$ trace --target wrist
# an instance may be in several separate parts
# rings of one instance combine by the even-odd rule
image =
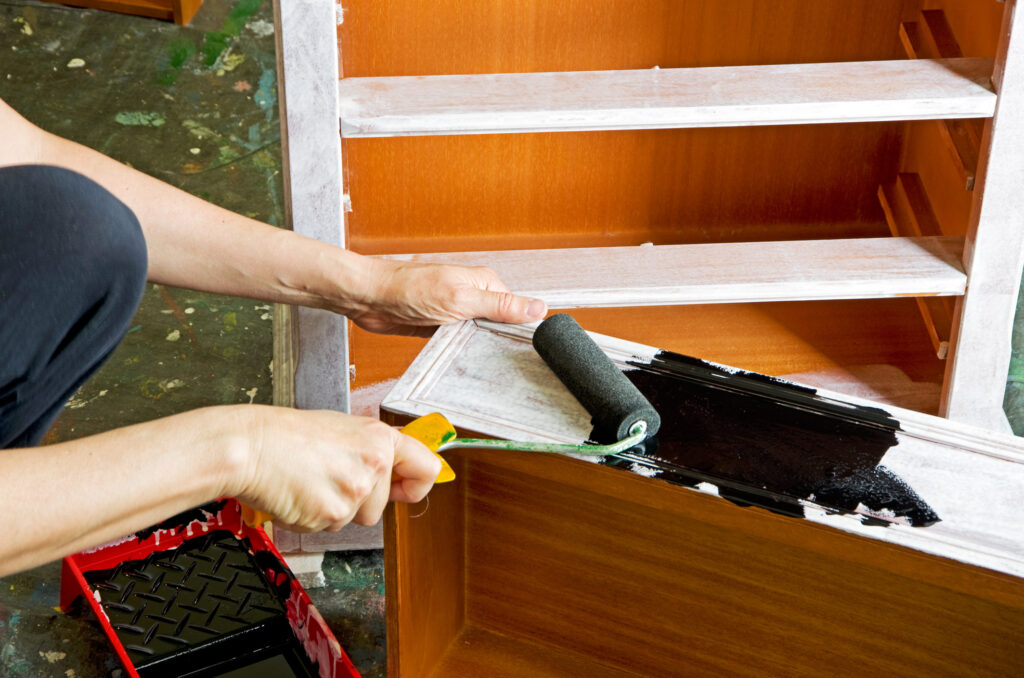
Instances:
[[[244,405],[226,405],[205,408],[196,412],[208,421],[199,422],[199,429],[209,432],[203,437],[202,444],[195,446],[201,450],[203,468],[212,485],[209,492],[217,496],[237,496],[245,493],[250,486],[258,463],[259,442],[261,427],[260,406]]]
[[[344,315],[366,311],[375,295],[376,281],[380,276],[381,268],[377,259],[365,256],[288,231],[281,231],[280,235],[282,239],[277,246],[279,271],[278,278],[280,300],[304,306],[329,310]]]

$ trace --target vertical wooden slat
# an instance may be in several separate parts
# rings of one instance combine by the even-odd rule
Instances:
[[[918,237],[924,235],[941,235],[941,230],[919,176],[913,173],[900,173],[894,185],[879,185],[878,196],[893,237],[905,236]],[[943,361],[948,354],[951,319],[955,301],[952,297],[919,297],[915,299],[937,357]]]
[[[344,248],[345,244],[341,147],[338,132],[337,81],[339,73],[336,30],[336,7],[333,0],[274,0],[278,73],[278,95],[282,125],[283,180],[288,227],[301,234]],[[299,359],[288,364],[276,364],[275,391],[286,395],[292,385],[292,405],[305,409],[349,410],[348,333],[346,318],[320,309],[294,308],[291,314],[292,322],[278,329],[279,341],[295,340],[294,354]],[[282,550],[324,551],[345,548],[371,548],[380,546],[380,528],[356,528],[359,537],[353,538],[347,529],[329,536],[300,535],[281,529],[275,530],[275,539]]]
[[[1011,336],[1024,258],[1024,147],[1024,55],[1024,23],[1019,14],[1016,0],[1007,2],[993,82],[998,94],[996,113],[991,122],[986,125],[964,258],[965,269],[969,276],[968,287],[953,328],[952,357],[947,366],[947,388],[941,408],[944,415],[952,419],[992,428],[1008,429],[1002,403],[1011,352]]]
[[[899,30],[900,38],[909,59],[922,57],[961,58],[963,53],[944,11],[940,9],[921,10],[921,22],[902,22]],[[973,190],[976,176],[982,123],[976,120],[951,119],[936,121],[943,141],[948,149],[967,190]]]
[[[342,167],[340,143],[324,143],[338,138],[336,15],[333,0],[274,0],[278,57],[278,94],[282,123],[282,153],[287,223],[295,232],[341,247],[345,246]],[[300,359],[295,372],[296,407],[348,411],[347,327],[345,318],[326,311],[299,308],[295,311]]]

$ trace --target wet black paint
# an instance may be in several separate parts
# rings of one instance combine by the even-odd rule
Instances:
[[[851,513],[860,503],[873,512],[891,512],[894,520],[902,520],[914,526],[928,526],[940,518],[910,486],[879,463],[887,450],[897,444],[898,422],[882,409],[842,404],[819,397],[815,390],[754,373],[729,371],[699,360],[663,351],[648,365],[636,364],[626,375],[662,415],[662,428],[657,437],[627,453],[606,459],[605,464],[628,467],[635,463],[656,471],[663,480],[691,486],[704,481],[718,486],[720,496],[739,504],[758,506],[788,515],[804,516],[801,499],[840,513]],[[864,519],[874,525],[888,522]]]
[[[221,529],[184,542],[178,548],[155,552],[144,558],[122,562],[112,569],[84,573],[90,587],[101,594],[100,604],[142,678],[181,676],[200,678],[217,676],[251,665],[253,676],[268,675],[265,667],[289,667],[290,672],[276,674],[286,678],[316,674],[291,631],[281,593],[266,577],[263,567],[253,553],[249,542]],[[277,561],[275,570],[283,569]]]

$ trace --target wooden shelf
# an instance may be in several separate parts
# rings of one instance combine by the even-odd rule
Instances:
[[[463,75],[346,78],[339,82],[338,91],[342,137],[368,137],[766,125],[992,117],[996,97],[989,84],[993,66],[991,58],[877,61],[696,68]]]
[[[393,255],[388,258],[417,262],[491,266],[513,291],[543,299],[553,308],[644,306],[691,304],[962,295],[967,281],[961,265],[963,238],[935,236],[919,238],[872,238],[770,242],[532,250]]]
[[[961,58],[963,54],[943,10],[921,10],[921,22],[903,22],[899,28],[900,40],[909,59],[917,59],[927,54],[933,54],[944,59]],[[973,190],[977,169],[982,129],[977,121],[956,119],[939,121],[942,138],[947,147],[967,190]]]
[[[878,196],[893,236],[935,236],[942,232],[932,209],[920,177],[913,173],[900,173],[893,185],[879,186]],[[949,298],[919,297],[916,300],[937,357],[941,359],[947,358],[954,310],[953,300]]]

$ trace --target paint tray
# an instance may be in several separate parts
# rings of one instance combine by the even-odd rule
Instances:
[[[359,674],[262,528],[251,528],[242,521],[238,501],[225,499],[176,516],[161,524],[112,543],[64,558],[60,605],[65,612],[82,596],[94,613],[129,676],[137,678],[262,678],[358,678]]]

